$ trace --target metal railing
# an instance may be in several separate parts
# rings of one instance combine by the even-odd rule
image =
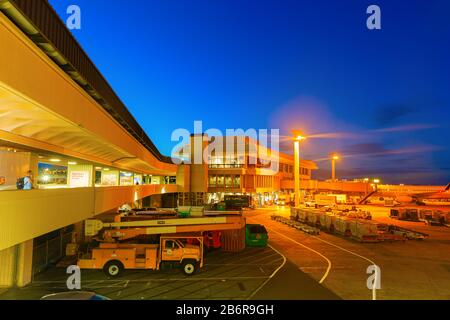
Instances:
[[[69,232],[56,237],[52,239],[48,240],[41,244],[33,248],[33,257],[32,272],[33,276],[43,271],[51,264],[58,262],[61,258],[65,256],[65,249],[68,243],[70,243],[72,238],[72,232]]]
[[[244,166],[244,164],[209,164],[209,168],[243,168]]]

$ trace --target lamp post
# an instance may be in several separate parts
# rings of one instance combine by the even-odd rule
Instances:
[[[339,156],[337,154],[333,154],[331,158],[332,168],[332,180],[333,182],[336,181],[336,176],[335,172],[336,166],[336,160],[339,160]]]
[[[305,140],[306,138],[302,133],[298,131],[294,131],[294,183],[295,203],[295,207],[298,207],[303,200],[303,195],[300,189],[301,185],[300,174],[300,141]]]

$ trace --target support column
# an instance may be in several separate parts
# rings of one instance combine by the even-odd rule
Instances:
[[[16,255],[16,246],[14,246],[0,251],[0,288],[8,288],[14,286],[14,271]]]
[[[17,245],[0,251],[0,287],[7,288],[16,286],[23,287],[32,282],[32,270],[33,248],[33,240],[29,240]]]
[[[74,224],[75,239],[76,243],[80,243],[84,242],[85,238],[84,233],[84,221],[79,222]]]
[[[299,155],[299,141],[294,141],[294,185],[295,203],[295,207],[299,207],[300,203],[300,171],[299,162],[300,164]]]
[[[33,270],[32,271],[33,255],[33,240],[29,240],[18,245],[18,252],[16,268],[16,285],[19,287],[23,287],[31,283]]]

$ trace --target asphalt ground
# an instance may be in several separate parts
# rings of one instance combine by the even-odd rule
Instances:
[[[400,221],[394,220],[379,214],[375,219],[382,222],[395,224],[400,226],[429,234],[429,238],[422,240],[410,240],[403,242],[361,243],[337,236],[321,232],[320,236],[312,236],[270,219],[271,215],[275,213],[282,215],[289,216],[289,208],[271,208],[264,210],[246,211],[248,223],[260,223],[265,225],[269,232],[270,242],[273,247],[279,251],[298,268],[329,289],[343,299],[361,299],[366,300],[374,298],[373,291],[367,288],[367,279],[371,275],[367,273],[367,267],[375,263],[381,269],[381,288],[377,290],[375,298],[379,300],[400,299],[424,299],[428,300],[437,299],[450,300],[450,229],[445,227],[428,226],[422,223]]]
[[[280,208],[245,211],[248,223],[262,223],[269,230],[269,248],[249,248],[239,253],[210,252],[205,255],[205,266],[192,277],[184,276],[179,269],[170,269],[158,271],[142,270],[126,270],[119,279],[110,279],[99,270],[82,270],[82,289],[93,291],[113,299],[127,300],[186,299],[270,299],[287,300],[304,299],[313,300],[336,299],[358,299],[367,300],[375,298],[379,300],[390,299],[450,299],[450,229],[443,227],[434,227],[419,223],[392,220],[382,213],[374,215],[374,219],[382,222],[391,223],[429,234],[429,238],[422,241],[409,240],[404,242],[382,243],[361,243],[323,232],[318,236],[312,236],[270,219],[273,213],[289,216],[289,210]],[[33,283],[27,287],[0,291],[0,299],[38,299],[46,294],[67,291],[66,283],[67,275],[64,268],[52,267],[35,277]],[[381,268],[381,288],[375,292],[367,288],[367,268],[374,263]]]
[[[315,281],[308,275],[300,271],[294,264],[287,262],[284,256],[271,248],[248,248],[239,253],[227,253],[219,251],[211,252],[206,254],[204,267],[193,276],[185,276],[179,268],[168,269],[159,271],[141,270],[125,270],[121,278],[111,279],[98,270],[82,270],[81,277],[81,290],[92,291],[114,300],[156,300],[160,299],[175,300],[181,299],[196,300],[269,299],[337,299],[338,297]],[[31,300],[36,300],[47,294],[67,291],[66,281],[68,276],[63,268],[52,267],[36,276],[32,284],[23,288],[10,289],[0,294],[0,299]]]

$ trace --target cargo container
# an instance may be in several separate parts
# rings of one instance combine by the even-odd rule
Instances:
[[[432,219],[433,211],[431,210],[425,209],[423,209],[419,211],[419,219],[424,220],[430,220]]]
[[[233,230],[227,230],[222,232],[222,237],[221,242],[223,251],[232,252],[239,252],[244,250],[245,249],[246,241],[246,229],[244,226],[244,228]]]
[[[419,213],[417,209],[413,208],[400,208],[396,209],[391,209],[390,212],[390,217],[394,219],[409,221],[419,221]]]
[[[448,224],[450,223],[450,212],[446,212],[445,215],[445,223]]]
[[[291,220],[293,220],[303,222],[305,223],[307,220],[308,209],[298,208],[291,208]]]
[[[330,213],[327,213],[325,216],[325,230],[330,232],[332,233],[336,232],[335,231],[336,220],[338,216],[335,215]]]
[[[319,217],[320,228],[325,230],[329,230],[329,226],[327,226],[327,217],[328,213],[321,213],[320,212]]]
[[[378,228],[376,223],[364,220],[353,219],[349,221],[349,226],[352,238],[362,242],[378,242]]]
[[[320,211],[314,210],[310,210],[308,211],[307,212],[307,224],[312,225],[310,226],[315,226],[320,225],[320,219],[319,215]]]
[[[351,236],[350,225],[350,223],[351,219],[342,216],[336,218],[334,228],[335,226],[335,233],[345,236]]]
[[[300,209],[299,212],[299,221],[305,223],[307,222],[308,212],[308,210],[306,209]]]
[[[290,218],[293,220],[298,220],[299,213],[298,215],[299,208],[291,207],[290,210]]]

